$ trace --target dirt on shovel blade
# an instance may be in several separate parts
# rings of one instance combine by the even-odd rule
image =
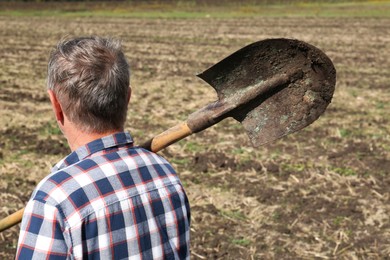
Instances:
[[[232,103],[238,103],[241,96],[255,97],[256,95],[247,95],[255,90],[265,88],[266,82],[272,79],[276,82],[280,82],[282,77],[287,77],[287,81],[285,80],[272,86],[269,91],[263,93],[252,100],[248,100],[229,114],[242,123],[247,131],[253,145],[257,146],[274,141],[283,136],[300,130],[315,121],[325,110],[332,98],[335,89],[336,79],[336,71],[332,62],[322,51],[315,47],[302,41],[289,39],[268,39],[251,44],[239,50],[202,73],[198,76],[215,88],[221,102],[228,100]]]

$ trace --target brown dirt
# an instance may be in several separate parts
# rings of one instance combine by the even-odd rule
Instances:
[[[49,172],[50,166],[68,153],[66,142],[56,127],[44,89],[46,62],[50,48],[63,36],[96,34],[121,38],[132,67],[133,96],[127,126],[139,143],[185,119],[187,115],[216,98],[215,91],[194,76],[234,51],[252,42],[268,38],[283,37],[300,39],[320,48],[333,60],[338,73],[337,85],[333,101],[323,116],[308,128],[260,148],[252,148],[243,128],[230,118],[207,130],[171,146],[161,153],[176,166],[186,187],[192,207],[191,251],[193,259],[385,259],[390,257],[390,176],[390,121],[390,85],[390,29],[388,19],[318,18],[174,19],[10,17],[0,17],[0,143],[0,217],[4,217],[24,205],[36,183]],[[10,259],[14,256],[19,226],[0,233],[0,259]]]

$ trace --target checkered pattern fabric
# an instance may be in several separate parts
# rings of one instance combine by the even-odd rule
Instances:
[[[118,133],[92,142],[72,153],[55,166],[52,173],[42,180],[33,193],[26,207],[22,222],[16,258],[20,259],[189,259],[189,234],[190,214],[188,200],[179,179],[171,165],[163,158],[153,153],[138,147],[134,147],[130,133]]]

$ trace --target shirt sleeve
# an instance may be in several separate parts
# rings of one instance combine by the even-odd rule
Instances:
[[[22,221],[18,244],[16,255],[16,259],[66,259],[67,255],[68,249],[63,233],[63,227],[59,212],[57,208],[41,201],[31,200],[26,206]]]

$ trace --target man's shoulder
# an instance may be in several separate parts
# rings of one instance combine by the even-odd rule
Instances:
[[[133,147],[133,148],[111,152],[98,153],[83,159],[74,164],[65,167],[54,172],[49,175],[39,183],[32,197],[32,199],[55,205],[67,204],[69,200],[79,208],[89,201],[101,197],[107,197],[106,193],[109,191],[113,192],[118,189],[130,189],[145,185],[146,189],[152,188],[155,180],[164,185],[174,182],[179,182],[175,171],[169,162],[159,155],[139,147]]]
[[[66,169],[64,170],[60,170],[53,172],[47,176],[42,180],[39,183],[36,187],[32,195],[31,199],[46,203],[53,204],[51,205],[55,206],[60,203],[62,199],[66,197],[65,191],[62,186],[69,181],[72,177]]]

